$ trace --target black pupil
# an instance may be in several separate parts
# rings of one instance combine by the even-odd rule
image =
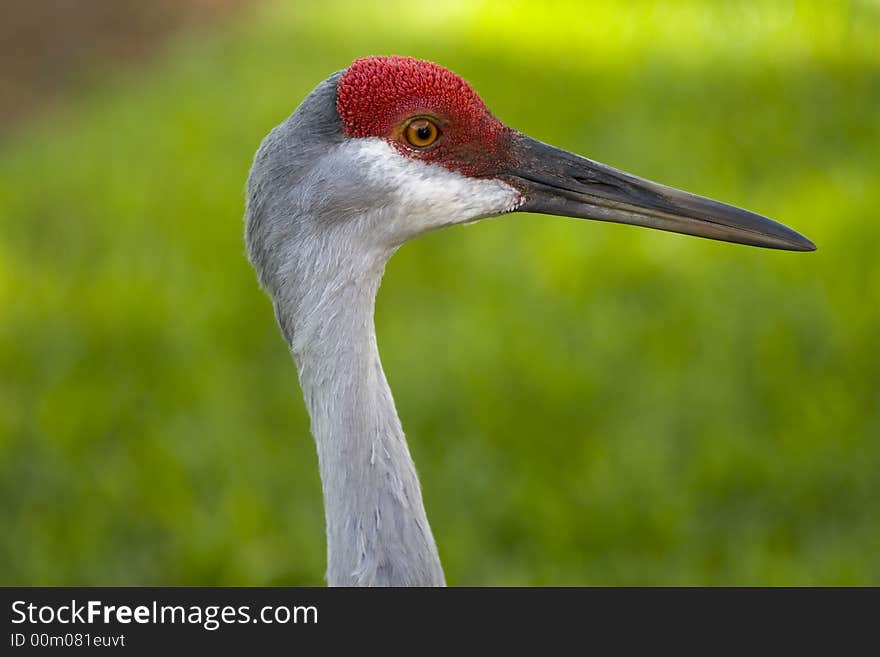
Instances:
[[[432,135],[431,126],[428,124],[422,124],[417,127],[416,132],[417,136],[420,140],[425,141],[429,139]]]

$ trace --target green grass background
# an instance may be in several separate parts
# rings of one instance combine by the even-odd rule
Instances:
[[[876,2],[360,2],[327,0],[266,4],[219,30],[181,36],[144,70],[114,70],[85,80],[75,98],[0,145],[0,584],[321,585],[324,567],[323,514],[315,451],[292,363],[242,249],[243,186],[253,153],[265,133],[289,114],[315,84],[361,55],[394,53],[434,59],[468,78],[499,117],[533,136],[650,178],[757,210],[791,225],[819,244],[816,254],[780,253],[595,222],[520,215],[435,233],[406,246],[391,260],[378,301],[377,323],[383,359],[424,485],[425,500],[450,584],[487,584],[880,584],[880,5]]]

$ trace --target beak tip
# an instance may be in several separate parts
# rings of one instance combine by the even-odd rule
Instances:
[[[789,250],[800,252],[813,252],[817,250],[816,244],[803,235],[797,234],[796,240],[791,243]]]

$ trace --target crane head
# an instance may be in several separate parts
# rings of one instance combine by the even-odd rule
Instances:
[[[498,180],[517,191],[517,199],[506,211],[520,210],[633,224],[751,245],[801,251],[816,249],[809,240],[779,223],[740,209],[653,183],[539,142],[503,124],[488,109],[470,85],[453,72],[430,62],[401,57],[371,57],[355,61],[338,79],[336,105],[345,135],[354,138],[379,138],[390,144],[400,156],[427,164],[435,164],[473,180]]]
[[[461,77],[437,64],[405,57],[387,56],[359,59],[321,83],[286,121],[272,131],[258,150],[249,180],[247,218],[248,245],[252,260],[263,260],[279,252],[277,240],[295,240],[299,248],[312,237],[330,235],[346,248],[393,248],[429,230],[520,211],[630,224],[747,245],[794,251],[811,251],[816,248],[809,239],[780,223],[740,208],[661,185],[543,143],[503,124],[491,113],[476,92]]]

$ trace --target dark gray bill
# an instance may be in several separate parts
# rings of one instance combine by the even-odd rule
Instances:
[[[793,251],[813,251],[816,247],[809,239],[780,223],[746,210],[649,181],[548,145],[521,134],[515,134],[513,147],[514,163],[503,171],[503,176],[524,193],[525,202],[518,211],[548,214],[629,224],[741,244]]]

